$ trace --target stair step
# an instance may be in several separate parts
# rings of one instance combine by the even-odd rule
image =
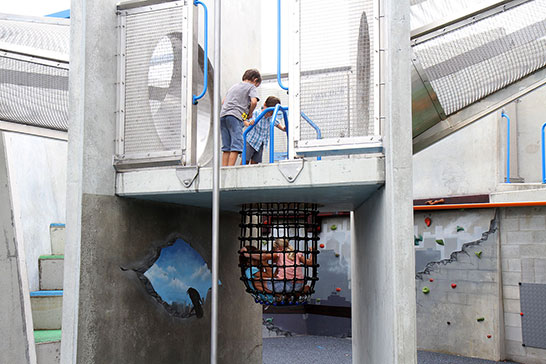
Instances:
[[[64,254],[65,238],[65,228],[66,228],[65,224],[59,223],[51,223],[50,226],[50,234],[51,250],[52,254]]]
[[[39,284],[40,290],[63,290],[63,275],[64,259],[64,255],[44,255],[39,257]]]
[[[33,321],[35,330],[57,330],[61,329],[62,319],[62,302],[63,290],[51,290],[49,291],[39,291],[31,292],[31,304]]]
[[[59,364],[60,362],[61,334],[61,330],[35,330],[34,332],[37,361],[38,364]]]

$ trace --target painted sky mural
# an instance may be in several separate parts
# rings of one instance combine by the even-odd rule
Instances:
[[[173,245],[163,248],[158,259],[144,274],[150,281],[155,290],[165,302],[171,305],[176,302],[178,304],[191,305],[191,301],[186,291],[191,287],[197,290],[204,302],[208,291],[211,287],[211,273],[206,263],[200,254],[196,251],[187,243],[181,239],[177,239]]]

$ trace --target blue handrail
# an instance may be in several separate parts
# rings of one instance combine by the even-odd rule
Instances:
[[[545,158],[546,160],[545,151],[545,137],[544,133],[545,133],[546,124],[545,122],[542,126],[541,134],[541,138],[542,144],[541,142],[542,160],[542,183],[545,184],[546,182],[546,165]]]
[[[193,98],[193,104],[197,106],[197,101],[202,98],[205,94],[207,90],[208,82],[208,10],[205,4],[198,0],[194,0],[193,4],[196,6],[201,5],[204,10],[204,60],[203,64],[204,76],[204,83],[202,92],[197,96],[193,95],[192,100]]]
[[[503,117],[507,119],[507,150],[506,177],[506,183],[510,183],[510,119],[507,114],[506,115],[504,111],[501,112],[501,117]]]
[[[301,116],[307,121],[310,126],[314,128],[317,133],[317,139],[322,139],[321,134],[320,128],[303,112],[301,112]],[[321,157],[319,156],[318,155],[317,160],[321,160]]]
[[[268,112],[276,110],[275,109],[275,107],[269,107],[265,109],[255,118],[255,119],[253,124],[248,127],[243,133],[243,143],[242,160],[242,164],[246,166],[246,145],[247,135],[263,118]],[[287,108],[281,107],[281,109],[287,110]]]
[[[277,104],[274,109],[273,115],[270,121],[270,163],[274,163],[274,134],[275,122],[279,111],[282,105],[278,104]]]
[[[277,3],[277,58],[277,81],[280,87],[285,90],[288,91],[288,87],[284,86],[281,80],[281,0],[278,0]]]

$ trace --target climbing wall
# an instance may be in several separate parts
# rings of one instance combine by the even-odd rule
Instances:
[[[430,237],[444,258],[436,261],[428,262],[416,277],[417,311],[417,343],[419,349],[477,357],[492,360],[500,360],[499,343],[501,339],[500,318],[500,273],[498,267],[498,243],[497,222],[494,209],[468,212],[464,211],[440,211],[429,214],[415,213],[415,223],[419,228],[430,232]],[[455,234],[463,234],[468,228],[471,220],[475,226],[483,226],[481,233],[476,231],[477,239],[472,232],[467,241],[458,246]],[[448,254],[441,251],[449,246],[448,237],[453,240],[454,250]]]

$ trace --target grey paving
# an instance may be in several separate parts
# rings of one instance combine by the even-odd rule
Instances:
[[[351,343],[351,339],[316,336],[294,336],[288,337],[263,338],[263,364],[306,364],[310,363],[317,364],[352,364]],[[517,364],[513,362],[497,362],[486,360],[443,354],[420,351],[418,353],[418,364],[492,364],[496,363]]]

